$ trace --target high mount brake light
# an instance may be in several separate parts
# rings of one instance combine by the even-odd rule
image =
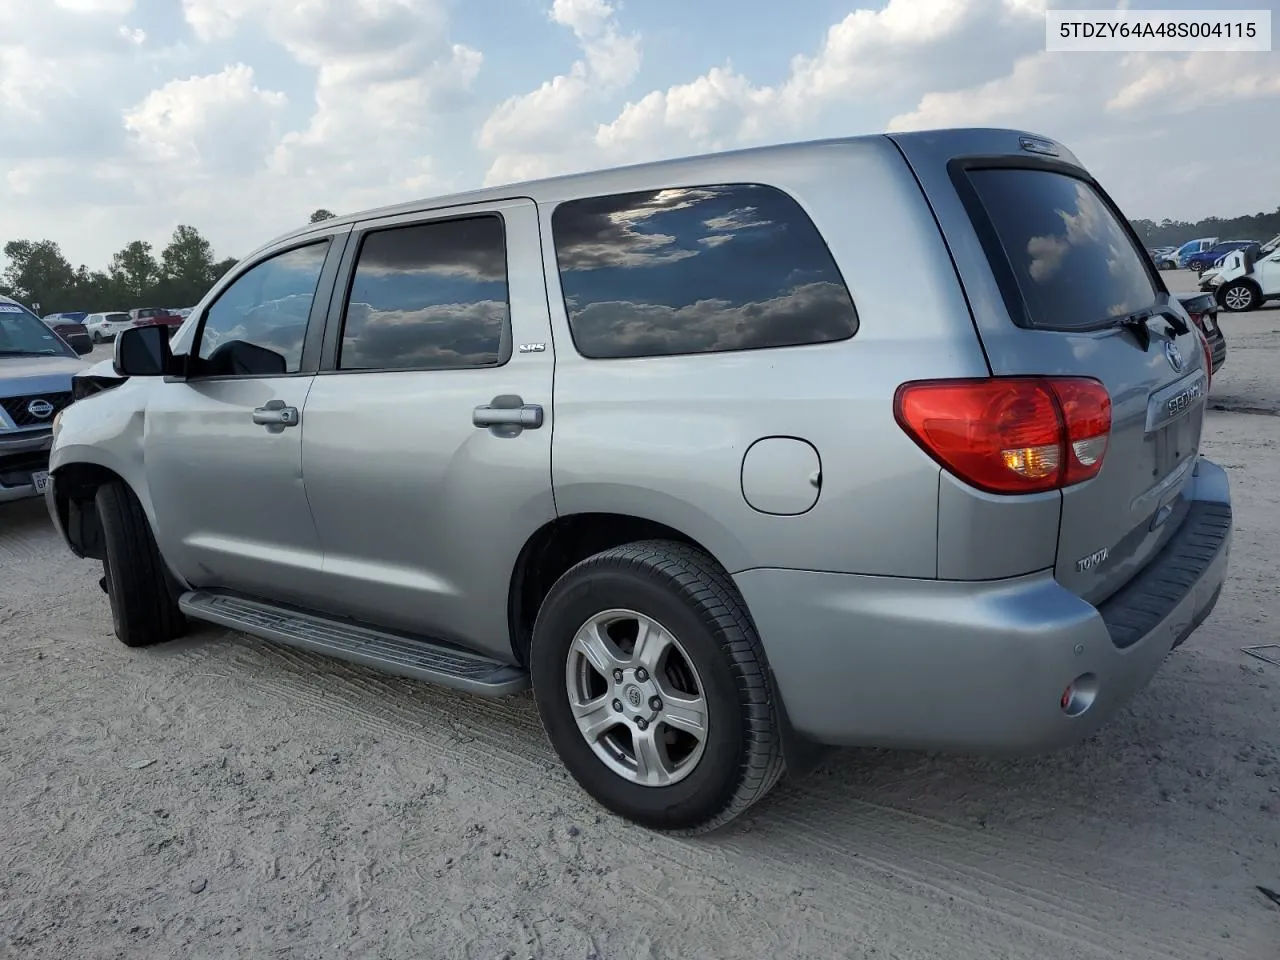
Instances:
[[[902,384],[895,395],[894,409],[897,422],[930,456],[966,483],[988,492],[1006,494],[1045,492],[1082,482],[1098,475],[1105,457],[1111,425],[1111,401],[1105,387],[1096,379],[1067,377],[998,377],[994,378],[919,381]]]

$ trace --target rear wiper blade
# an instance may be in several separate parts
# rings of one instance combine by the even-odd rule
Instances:
[[[1190,329],[1187,324],[1176,312],[1169,308],[1162,308],[1158,312],[1169,324],[1174,334],[1179,336],[1187,334]]]
[[[1144,352],[1148,350],[1151,340],[1151,331],[1147,324],[1148,320],[1154,315],[1155,311],[1147,308],[1133,313],[1115,318],[1111,323],[1112,326],[1122,327],[1133,334],[1139,345]]]

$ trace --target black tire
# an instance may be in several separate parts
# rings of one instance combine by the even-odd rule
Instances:
[[[185,633],[186,621],[177,604],[175,587],[160,555],[144,510],[132,490],[122,480],[101,485],[96,492],[96,508],[102,527],[104,547],[103,567],[116,635],[128,647],[143,647],[173,639]]]
[[[764,651],[745,606],[729,576],[705,553],[678,542],[656,540],[633,543],[601,552],[575,565],[556,582],[539,611],[529,658],[535,699],[549,739],[576,782],[606,808],[647,828],[690,834],[716,829],[737,817],[770,791],[783,771],[778,715],[772,697]],[[678,638],[700,678],[708,714],[706,746],[695,767],[682,779],[667,786],[644,786],[624,778],[605,765],[579,731],[569,703],[565,666],[576,632],[596,614],[621,607],[655,619]]]
[[[100,345],[103,341],[101,334],[96,331],[91,334],[91,342],[96,345]]]
[[[1218,302],[1223,309],[1229,312],[1246,312],[1257,308],[1261,302],[1261,298],[1257,290],[1252,284],[1244,280],[1236,280],[1220,288],[1217,295]],[[1247,294],[1247,299],[1242,295]]]

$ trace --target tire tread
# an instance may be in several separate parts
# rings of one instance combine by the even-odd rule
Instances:
[[[726,571],[702,550],[679,541],[647,540],[633,542],[597,553],[573,566],[562,578],[589,576],[592,570],[601,566],[630,568],[636,574],[662,577],[686,601],[721,645],[739,692],[743,713],[745,747],[736,786],[722,809],[694,827],[659,829],[672,834],[695,835],[715,830],[740,816],[772,789],[785,771],[779,721],[768,678],[768,664],[759,636],[737,589]]]
[[[116,636],[129,647],[144,647],[176,638],[184,632],[185,620],[174,598],[170,577],[165,569],[146,514],[136,496],[121,480],[101,485],[97,492],[97,510],[102,526],[108,563],[112,569],[103,570],[109,583],[120,588],[118,597],[113,591],[109,601],[117,606],[120,625]]]

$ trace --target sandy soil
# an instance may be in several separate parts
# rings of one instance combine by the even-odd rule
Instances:
[[[194,957],[369,958],[943,958],[947,960],[1156,958],[1274,960],[1280,955],[1280,912],[1254,886],[1280,887],[1280,670],[1244,655],[1240,646],[1275,642],[1280,603],[1271,580],[1280,527],[1280,416],[1212,411],[1204,449],[1230,469],[1238,509],[1231,577],[1217,612],[1122,715],[1092,742],[1046,758],[1013,762],[868,751],[842,751],[805,781],[783,786],[728,831],[693,841],[655,836],[602,813],[568,779],[549,748],[528,697],[488,703],[207,628],[164,648],[133,652],[114,640],[96,568],[61,549],[38,501],[0,509],[0,956],[28,958]],[[1280,309],[1225,320],[1231,351],[1213,394],[1251,409],[1277,408]]]

